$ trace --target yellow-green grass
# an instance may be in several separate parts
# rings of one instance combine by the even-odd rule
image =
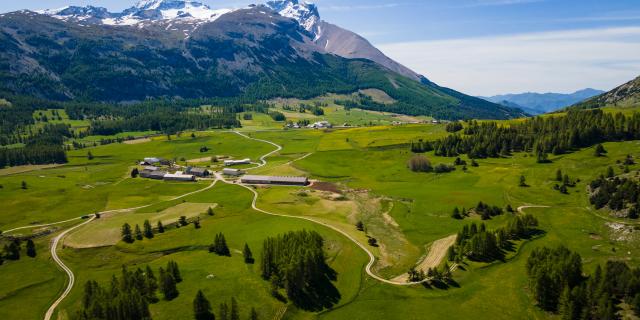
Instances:
[[[186,202],[157,212],[132,212],[109,214],[103,216],[99,219],[74,233],[66,239],[65,244],[72,247],[79,248],[86,248],[113,245],[120,241],[121,235],[121,228],[126,222],[132,226],[138,225],[142,228],[145,220],[149,220],[153,227],[155,228],[159,220],[165,225],[177,222],[181,215],[190,218],[200,216],[207,212],[208,208],[215,208],[217,204],[211,203],[186,203]]]
[[[145,157],[162,157],[170,159],[177,157],[194,158],[209,155],[226,154],[239,158],[249,157],[254,159],[273,150],[273,146],[263,143],[249,140],[232,133],[220,132],[216,133],[201,133],[202,136],[195,139],[189,137],[173,138],[170,142],[163,138],[147,143],[134,145],[114,144],[87,149],[70,151],[68,155],[69,163],[60,167],[27,172],[0,177],[0,200],[5,204],[0,216],[0,230],[32,224],[54,222],[106,210],[129,208],[167,200],[176,196],[204,188],[210,182],[189,183],[157,181],[139,178],[131,179],[129,174],[136,162]],[[206,146],[211,150],[207,153],[200,153],[201,146]],[[90,150],[95,159],[89,161],[86,155]],[[27,182],[27,190],[21,188],[21,181]]]
[[[153,319],[190,319],[192,315],[192,302],[197,290],[202,289],[217,311],[218,304],[235,296],[241,306],[243,318],[247,316],[251,307],[256,307],[262,319],[271,319],[284,305],[271,297],[269,283],[261,279],[258,265],[246,266],[240,253],[246,241],[252,249],[255,257],[259,259],[262,241],[267,237],[294,230],[316,230],[325,238],[330,264],[338,273],[338,280],[335,284],[341,295],[341,304],[350,301],[357,295],[362,277],[362,268],[367,260],[365,254],[347,239],[325,228],[301,220],[269,216],[250,209],[252,195],[248,190],[234,185],[221,184],[205,192],[187,198],[188,202],[212,201],[218,204],[215,215],[202,221],[202,228],[197,230],[190,226],[170,230],[153,238],[129,244],[120,243],[111,247],[88,249],[63,249],[61,255],[77,273],[78,284],[60,308],[64,320],[79,306],[83,283],[92,278],[106,285],[113,273],[118,274],[123,263],[131,268],[150,266],[155,270],[172,260],[178,261],[184,281],[178,285],[180,296],[172,302],[162,301],[151,306]],[[232,253],[232,258],[221,257],[208,253],[207,247],[219,231],[224,233]],[[312,314],[296,312],[301,318],[307,318]]]
[[[49,244],[51,236],[35,240],[37,254],[35,258],[26,256],[24,242],[22,246],[21,259],[17,261],[6,261],[0,267],[0,319],[41,319],[51,303],[55,300],[61,291],[65,283],[64,273],[53,265],[49,252]]]
[[[47,109],[45,110],[40,110],[34,111],[34,118],[36,121],[35,127],[39,128],[47,124],[66,124],[70,125],[73,130],[78,131],[83,131],[87,129],[90,125],[90,120],[71,120],[64,109]],[[62,120],[58,120],[58,116],[54,118],[53,112],[56,111]],[[47,117],[47,122],[43,121],[43,117]],[[42,117],[39,115],[42,114]]]

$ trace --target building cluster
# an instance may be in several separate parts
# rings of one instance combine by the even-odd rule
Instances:
[[[333,128],[333,126],[330,122],[326,121],[320,121],[318,122],[312,123],[307,125],[306,128],[317,129]],[[285,127],[295,129],[299,129],[305,126],[303,125],[305,124],[295,123],[289,123],[285,125]]]
[[[140,162],[140,165],[145,165],[139,173],[140,177],[149,179],[171,181],[182,181],[186,182],[195,181],[197,177],[203,178],[208,177],[211,173],[208,169],[204,168],[191,167],[187,167],[185,171],[180,171],[170,172],[170,170],[173,166],[173,162],[159,158],[149,157],[151,158],[144,158],[144,160]]]

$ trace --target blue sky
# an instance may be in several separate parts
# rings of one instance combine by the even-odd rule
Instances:
[[[421,0],[315,0],[323,19],[359,33],[364,36],[393,58],[423,74],[435,82],[476,95],[488,95],[511,92],[540,91],[571,92],[588,86],[608,90],[640,75],[640,0]],[[0,2],[0,11],[4,12],[27,8],[31,9],[54,8],[71,4],[104,6],[115,12],[131,6],[136,0],[104,0],[94,1],[72,0],[24,0]],[[201,0],[213,8],[241,7],[257,1],[233,0]]]

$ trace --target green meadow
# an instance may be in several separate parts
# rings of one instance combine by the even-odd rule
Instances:
[[[192,159],[217,171],[221,164],[197,160],[215,156],[254,159],[275,150],[272,145],[223,131],[184,133],[180,136],[158,136],[139,144],[112,144],[69,151],[69,163],[61,166],[3,169],[0,173],[0,200],[5,205],[0,213],[0,230],[58,221],[102,211],[147,206],[130,212],[107,214],[68,235],[58,254],[76,274],[76,285],[57,311],[58,319],[69,319],[79,307],[84,283],[91,278],[105,285],[126,265],[129,269],[150,266],[156,271],[172,259],[179,264],[184,281],[178,284],[179,297],[172,301],[160,301],[150,307],[154,319],[192,319],[192,300],[201,288],[215,307],[233,297],[239,301],[242,318],[246,318],[251,307],[256,307],[261,319],[416,319],[432,318],[521,319],[554,319],[536,307],[529,293],[524,264],[533,247],[565,245],[581,254],[586,271],[610,259],[624,260],[633,266],[639,266],[640,246],[639,223],[612,218],[605,211],[594,211],[588,202],[587,184],[612,166],[619,175],[623,169],[617,162],[629,155],[640,158],[640,141],[606,143],[607,157],[595,157],[591,148],[551,158],[551,163],[539,164],[531,154],[519,153],[507,158],[478,160],[479,166],[444,174],[410,172],[406,164],[412,156],[408,144],[417,139],[432,140],[447,136],[444,125],[387,125],[325,130],[285,130],[265,114],[254,114],[253,120],[242,121],[246,135],[280,144],[284,149],[267,158],[268,165],[251,171],[255,174],[304,175],[325,184],[308,187],[259,187],[257,207],[275,213],[307,218],[336,227],[366,245],[368,236],[376,238],[381,246],[369,248],[378,259],[372,271],[388,280],[405,272],[427,254],[431,243],[456,233],[466,224],[481,221],[476,215],[459,221],[450,217],[454,207],[473,208],[479,201],[500,207],[532,205],[549,207],[524,209],[538,218],[543,236],[517,243],[504,262],[463,264],[453,275],[457,285],[446,289],[383,284],[363,273],[369,256],[345,236],[311,221],[266,215],[251,208],[253,193],[240,186],[218,182],[213,188],[178,199],[173,198],[208,187],[211,181],[192,183],[164,182],[130,177],[130,171],[143,157],[163,157],[183,164]],[[318,231],[324,238],[329,264],[339,275],[334,283],[341,296],[334,307],[317,313],[303,311],[271,297],[269,283],[261,279],[258,265],[245,265],[240,251],[247,242],[259,263],[262,241],[267,237],[302,229]],[[48,245],[52,236],[82,220],[56,226],[50,235],[36,238],[38,257],[6,262],[0,268],[0,318],[40,318],[65,285],[65,276],[49,258]],[[146,219],[171,225],[165,233],[129,245],[119,240],[119,229],[125,223],[142,225]],[[218,232],[224,233],[233,257],[218,257],[207,250]],[[579,183],[566,194],[553,189],[558,168]],[[179,216],[200,217],[202,227],[196,230],[192,225],[176,228],[172,225]],[[636,231],[624,237],[610,225],[624,223]],[[491,229],[506,224],[506,215],[485,222]],[[453,159],[426,154],[433,164],[452,163]],[[519,176],[525,175],[528,187],[519,187]],[[356,230],[358,220],[365,224],[367,233]],[[24,235],[41,229],[35,228],[18,231]],[[205,213],[208,207],[215,209],[212,217]],[[640,165],[632,165],[632,173],[640,169]],[[204,145],[209,151],[199,152]]]

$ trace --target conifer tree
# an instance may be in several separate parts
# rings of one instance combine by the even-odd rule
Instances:
[[[147,295],[149,301],[154,302],[157,300],[156,296],[156,292],[158,289],[158,283],[152,269],[147,265],[146,267],[145,274],[146,281]]]
[[[121,232],[122,240],[127,243],[131,243],[135,241],[134,240],[132,233],[131,226],[127,223],[125,223],[122,227]]]
[[[174,279],[176,283],[178,283],[182,282],[182,280],[178,265],[175,261],[172,260],[167,263],[167,273],[169,273]]]
[[[161,221],[158,221],[157,225],[158,233],[164,233],[165,231],[165,229]]]
[[[237,302],[235,298],[233,297],[232,296],[231,300],[230,317],[229,315],[230,320],[240,320],[239,311],[239,307]]]
[[[141,230],[138,224],[136,224],[135,227],[135,236],[136,240],[141,240],[143,239],[143,235]]]
[[[249,320],[258,320],[258,314],[255,308],[253,307],[252,306],[250,313]]]
[[[32,239],[30,239],[27,241],[26,248],[26,255],[32,258],[36,257],[36,248],[34,243]]]
[[[175,299],[179,294],[177,289],[176,282],[174,278],[170,272],[164,271],[161,267],[160,271],[160,275],[161,291],[164,295],[164,299],[168,301]]]
[[[150,239],[154,237],[153,229],[149,221],[150,220],[145,220],[143,225],[144,231],[144,237]]]
[[[210,303],[204,295],[202,291],[199,289],[193,302],[194,314],[194,320],[215,320],[215,316],[211,311],[211,307]]]
[[[559,168],[556,172],[556,181],[560,182],[561,180],[562,182],[563,177],[562,170],[560,169]]]
[[[220,318],[219,320],[230,320],[229,317],[229,308],[227,303],[225,302],[224,302],[220,304],[220,310],[219,314]]]
[[[243,250],[243,254],[244,260],[246,264],[253,264],[255,261],[255,259],[254,259],[251,251],[247,243],[246,242]]]
[[[210,216],[214,216],[215,214],[213,208],[209,207],[207,210],[207,214]]]

